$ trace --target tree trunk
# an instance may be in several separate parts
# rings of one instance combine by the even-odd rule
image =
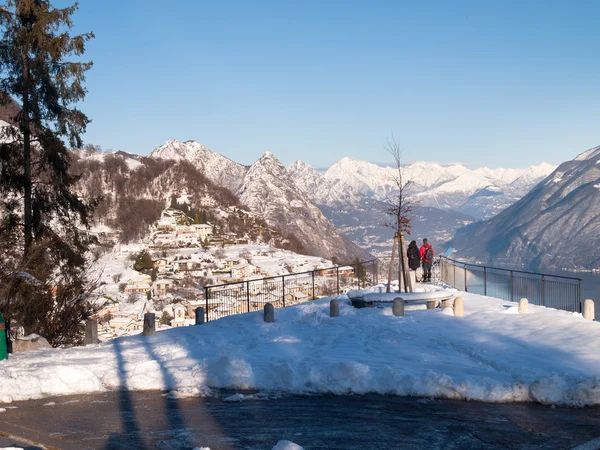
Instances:
[[[23,72],[24,82],[23,95],[22,124],[23,140],[24,162],[24,259],[28,254],[31,247],[33,238],[32,209],[32,191],[31,168],[31,151],[29,115],[29,69],[26,61],[24,61]]]
[[[394,261],[396,248],[396,235],[394,235],[392,250],[392,254],[389,267],[388,270],[388,281],[386,289],[386,293],[390,293],[390,287],[392,278]]]
[[[400,240],[400,245],[401,253],[400,257],[402,258],[402,270],[405,289],[405,292],[413,292],[412,280],[410,277],[410,271],[408,265],[408,260],[407,255],[405,251],[406,246],[405,245],[405,241],[404,234],[405,233],[401,232],[399,242]]]
[[[404,291],[408,293],[407,282],[405,262],[405,255],[403,247],[403,243],[404,241],[403,237],[403,233],[399,232],[398,235],[398,247],[399,269],[399,275],[398,279],[399,285],[399,291],[401,292],[402,283],[404,286]]]

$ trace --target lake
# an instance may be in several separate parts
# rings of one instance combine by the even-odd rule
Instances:
[[[596,272],[574,272],[566,271],[544,270],[545,273],[555,274],[559,276],[565,276],[578,278],[582,279],[582,299],[592,299],[595,303],[595,312],[596,320],[600,320],[600,273]]]
[[[483,266],[469,266],[466,273],[460,264],[455,268],[450,264],[447,275],[449,283],[454,285],[458,290],[464,290],[466,281],[469,292],[491,296],[506,300],[518,301],[521,297],[527,298],[531,303],[571,311],[579,311],[580,303],[580,297],[578,281],[561,279],[556,277],[567,277],[581,279],[581,300],[590,299],[594,300],[596,320],[600,320],[600,273],[590,272],[578,272],[543,269],[538,271],[546,275],[543,287],[539,275],[523,273],[515,269],[514,278],[511,282],[510,268],[500,269],[487,268],[487,273],[484,273]]]

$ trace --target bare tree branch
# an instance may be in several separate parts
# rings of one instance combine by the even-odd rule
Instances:
[[[393,191],[387,194],[382,202],[383,212],[391,218],[393,222],[384,224],[400,233],[404,232],[410,234],[411,225],[410,222],[410,216],[416,204],[410,197],[409,193],[413,183],[405,176],[402,164],[402,154],[403,152],[398,143],[393,136],[387,139],[386,149],[394,159],[396,164],[394,176],[389,177],[394,187]]]

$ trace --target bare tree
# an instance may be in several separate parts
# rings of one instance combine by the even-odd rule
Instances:
[[[409,193],[413,182],[405,176],[402,164],[402,156],[403,152],[393,135],[387,139],[386,149],[394,159],[396,165],[394,173],[390,178],[393,185],[393,190],[387,194],[383,202],[384,212],[391,218],[384,225],[395,230],[394,241],[394,246],[397,239],[399,240],[399,260],[404,283],[405,291],[407,291],[407,280],[404,247],[404,233],[410,234],[411,224],[411,220],[410,215],[414,208],[415,204],[410,198]],[[398,280],[400,283],[400,275]]]
[[[244,259],[250,263],[251,263],[253,254],[248,250],[247,249],[240,252],[239,253],[239,257]]]

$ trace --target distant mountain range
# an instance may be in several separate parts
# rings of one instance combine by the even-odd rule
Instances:
[[[342,260],[351,260],[357,258],[372,258],[370,254],[343,236],[336,228],[311,201],[303,191],[299,190],[284,166],[272,154],[267,152],[257,161],[249,167],[234,162],[208,149],[195,141],[182,142],[173,140],[154,150],[149,156],[158,159],[184,160],[190,162],[205,176],[215,184],[229,189],[252,211],[260,215],[267,223],[293,235],[300,240],[309,253],[330,259],[335,256]]]
[[[391,220],[384,215],[382,201],[395,194],[392,178],[396,169],[349,158],[341,159],[322,174],[302,161],[296,161],[286,169],[272,153],[266,153],[252,165],[246,166],[235,162],[194,141],[171,140],[156,149],[146,158],[119,151],[114,156],[122,158],[131,170],[147,166],[147,160],[172,161],[190,164],[196,171],[215,185],[227,189],[244,205],[272,226],[298,238],[309,253],[328,258],[335,256],[343,260],[370,258],[372,254],[389,253],[393,230],[385,226]],[[429,237],[439,246],[451,239],[459,228],[494,215],[516,201],[554,169],[553,165],[543,164],[525,169],[470,169],[458,164],[445,166],[436,163],[418,162],[402,167],[404,179],[411,181],[410,197],[418,204],[413,213],[411,238]],[[156,192],[172,193],[175,189],[163,183]]]
[[[491,262],[500,265],[553,268],[585,269],[600,268],[600,147],[595,147],[562,164],[521,199],[491,219],[461,229],[452,242],[460,256],[474,260]]]
[[[452,238],[457,229],[481,219],[493,216],[522,197],[538,182],[550,173],[555,167],[545,163],[524,169],[495,169],[481,168],[472,170],[458,164],[445,166],[436,163],[418,162],[402,167],[403,179],[412,182],[408,194],[417,205],[413,212],[412,225],[412,235],[416,238],[428,237],[441,245]],[[321,174],[302,161],[296,161],[287,169],[293,180],[340,230],[364,248],[375,254],[389,253],[393,231],[383,225],[391,220],[385,216],[382,202],[389,196],[393,197],[395,187],[393,179],[397,169],[344,157]]]

